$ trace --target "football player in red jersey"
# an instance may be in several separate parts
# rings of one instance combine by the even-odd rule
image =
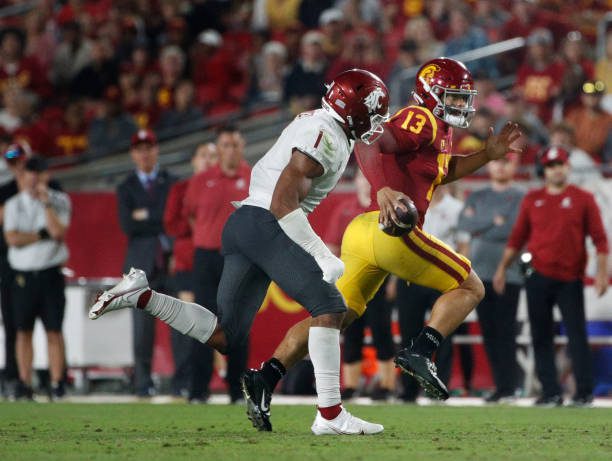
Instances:
[[[336,284],[349,308],[343,324],[347,325],[363,313],[367,304],[390,273],[404,280],[438,290],[443,293],[433,307],[430,321],[409,349],[404,349],[397,354],[395,362],[403,371],[413,375],[431,396],[441,399],[448,399],[448,390],[439,378],[431,358],[443,338],[449,335],[477,305],[484,295],[482,282],[471,268],[470,262],[442,242],[422,230],[423,220],[433,193],[438,185],[454,181],[473,172],[491,160],[499,159],[509,152],[521,152],[512,145],[521,135],[517,125],[509,122],[496,136],[491,128],[483,150],[464,157],[452,157],[452,127],[467,128],[474,113],[473,101],[476,94],[471,74],[462,63],[449,58],[438,58],[427,62],[419,70],[413,96],[417,104],[400,109],[384,126],[384,132],[373,144],[357,144],[355,151],[361,168],[372,185],[372,203],[379,205],[354,219],[345,232],[340,253],[346,270]],[[310,320],[306,319],[292,327],[270,360],[282,363],[286,370],[305,355]],[[396,207],[406,208],[398,201],[406,196],[414,202],[419,212],[419,223],[413,231],[399,237],[391,237],[379,229],[397,223]],[[267,387],[272,390],[278,380],[267,374]]]

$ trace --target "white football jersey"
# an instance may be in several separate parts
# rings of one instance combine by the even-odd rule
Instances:
[[[323,109],[301,113],[285,128],[276,142],[268,152],[256,163],[252,170],[248,197],[241,204],[261,207],[266,209],[270,208],[273,193],[280,175],[291,159],[293,150],[297,149],[315,160],[322,165],[324,172],[321,176],[313,179],[311,187],[307,195],[300,204],[304,212],[309,213],[320,203],[335,186],[345,169],[355,141],[349,139],[338,123]]]

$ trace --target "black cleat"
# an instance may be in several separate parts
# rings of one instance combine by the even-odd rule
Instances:
[[[249,369],[242,375],[241,380],[242,390],[247,406],[247,414],[254,427],[261,431],[272,431],[272,426],[270,420],[270,405],[272,394],[268,389],[259,370]]]
[[[428,358],[410,351],[407,349],[402,349],[397,354],[394,360],[395,365],[403,371],[413,377],[421,386],[430,397],[440,400],[445,400],[449,398],[449,393],[444,383],[438,378],[435,364]]]
[[[553,407],[559,407],[563,406],[563,399],[561,395],[553,395],[551,396],[542,396],[537,399],[534,403],[535,406],[552,408]]]

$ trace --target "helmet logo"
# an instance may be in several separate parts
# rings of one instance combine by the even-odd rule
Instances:
[[[364,103],[368,109],[369,113],[372,113],[381,108],[382,106],[380,99],[385,97],[384,91],[380,87],[376,87],[364,100]]]
[[[419,77],[423,78],[428,84],[432,80],[436,73],[436,72],[440,71],[440,67],[436,64],[430,64],[422,69],[421,74],[420,72]]]

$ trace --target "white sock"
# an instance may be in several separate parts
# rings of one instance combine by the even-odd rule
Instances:
[[[183,301],[151,290],[151,296],[144,310],[157,318],[158,318],[180,332],[189,336],[203,343],[206,343],[214,331],[217,325],[217,316],[207,309],[197,304]]]
[[[338,329],[323,327],[310,327],[308,345],[310,358],[313,365],[316,383],[316,388],[318,399],[318,406],[322,408],[334,406],[341,403],[340,390],[340,332]]]

